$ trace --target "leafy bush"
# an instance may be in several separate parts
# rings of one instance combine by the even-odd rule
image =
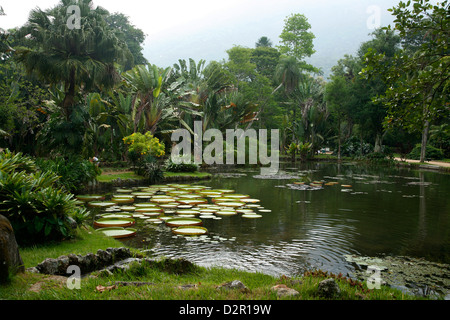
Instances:
[[[129,136],[123,138],[124,143],[128,145],[128,152],[133,153],[138,156],[142,156],[151,155],[155,157],[160,157],[164,156],[165,152],[165,147],[164,143],[161,143],[158,138],[154,137],[151,132],[147,132],[143,134],[137,132],[132,134]]]
[[[74,196],[55,186],[59,178],[56,174],[50,171],[46,172],[39,171],[33,159],[20,153],[14,154],[6,150],[0,154],[0,213],[6,216],[12,224],[19,244],[32,244],[50,240],[59,240],[71,236],[73,232],[71,217],[75,216],[79,218],[86,215],[86,209],[78,207]]]
[[[67,191],[72,192],[77,191],[83,188],[85,184],[95,179],[99,175],[101,174],[101,170],[94,164],[80,156],[71,156],[66,158],[61,157],[57,157],[53,159],[36,159],[36,163],[39,169],[43,171],[49,171],[53,172],[61,178],[56,183],[59,187],[64,187]]]
[[[164,167],[165,171],[172,172],[194,172],[198,171],[198,165],[192,162],[190,163],[182,163],[178,164],[174,163],[171,159],[167,159]]]
[[[426,152],[425,156],[426,160],[440,160],[444,158],[444,154],[443,151],[428,144],[426,148]],[[407,158],[412,159],[419,160],[420,158],[421,148],[421,144],[416,144],[412,151],[408,154]]]
[[[152,184],[162,180],[164,176],[163,172],[157,162],[145,162],[139,169],[137,173],[142,176],[146,178],[149,183]]]
[[[364,142],[361,143],[360,139],[356,137],[351,137],[351,138],[346,141],[346,142],[342,144],[341,149],[341,155],[344,156],[354,157],[357,156],[364,156],[372,152],[373,151],[373,147],[371,144]]]

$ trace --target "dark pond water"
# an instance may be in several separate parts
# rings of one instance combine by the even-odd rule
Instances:
[[[343,164],[317,162],[305,164],[284,164],[278,175],[269,179],[260,177],[259,169],[237,169],[216,174],[212,180],[197,183],[215,188],[231,189],[261,200],[261,206],[272,211],[261,213],[263,217],[259,219],[244,219],[239,216],[224,216],[221,220],[205,219],[203,225],[209,232],[206,238],[189,238],[173,235],[165,224],[153,225],[138,220],[137,227],[141,229],[137,236],[123,241],[130,245],[149,249],[155,255],[178,258],[182,257],[203,266],[224,266],[250,271],[257,271],[277,276],[302,274],[306,269],[320,269],[335,273],[351,274],[355,267],[345,256],[352,255],[372,257],[386,256],[404,256],[420,258],[435,262],[450,263],[450,175],[442,173],[383,167],[370,167],[352,163]],[[321,188],[307,189],[293,181],[306,181],[339,182],[335,185],[325,185]]]

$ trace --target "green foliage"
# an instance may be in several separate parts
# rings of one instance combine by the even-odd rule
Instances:
[[[163,170],[161,168],[159,164],[155,161],[151,161],[145,160],[137,170],[137,174],[138,174],[146,178],[149,183],[152,184],[156,183],[162,180],[163,180],[164,176]]]
[[[443,151],[431,145],[427,145],[426,150],[426,160],[440,160],[444,158],[444,154]],[[413,149],[407,156],[408,157],[406,158],[419,160],[420,158],[421,144],[416,144],[416,145]]]
[[[150,131],[143,134],[137,132],[123,138],[123,142],[128,146],[128,152],[133,154],[133,156],[137,155],[138,158],[142,158],[143,156],[150,155],[156,157],[160,157],[164,156],[165,152],[165,145],[159,141],[159,139],[153,136]]]
[[[47,159],[39,158],[35,161],[40,170],[44,172],[53,172],[59,176],[59,179],[56,183],[57,186],[61,187],[70,192],[74,192],[83,188],[89,182],[95,180],[96,177],[101,174],[101,170],[93,163],[88,160],[76,155],[72,155],[67,157],[56,157],[52,159]]]
[[[169,158],[165,163],[164,170],[170,172],[194,172],[198,171],[198,165],[194,163],[183,163],[183,162],[178,164],[171,162],[173,161]]]
[[[281,41],[281,45],[278,47],[281,54],[295,57],[300,63],[304,58],[309,57],[315,52],[313,42],[315,37],[313,33],[309,31],[311,27],[306,16],[299,14],[292,14],[285,19],[285,24],[282,32],[280,36]]]
[[[344,156],[352,157],[361,156],[365,156],[372,152],[373,148],[373,146],[366,142],[362,141],[356,137],[354,136],[349,139],[342,144],[341,151],[341,155]]]
[[[55,186],[59,176],[50,171],[46,172],[39,171],[33,159],[20,153],[15,154],[7,150],[0,154],[0,213],[6,216],[10,221],[14,229],[19,244],[32,244],[50,240],[59,240],[72,236],[74,231],[70,224],[69,217],[76,216],[80,222],[86,214],[86,209],[78,207],[72,194],[67,193],[62,189]]]

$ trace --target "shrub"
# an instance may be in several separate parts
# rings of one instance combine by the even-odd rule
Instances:
[[[128,145],[128,152],[133,153],[137,155],[137,157],[144,157],[147,155],[151,155],[155,157],[160,157],[164,156],[165,152],[165,147],[164,143],[161,143],[158,138],[154,137],[151,133],[152,132],[148,132],[144,134],[138,133],[134,133],[131,135],[123,138],[124,143]]]
[[[169,159],[166,162],[164,167],[165,171],[172,172],[194,172],[198,171],[198,165],[192,162],[190,163],[181,163],[177,164],[171,161],[173,160]]]
[[[425,156],[426,160],[440,160],[444,158],[444,154],[443,151],[430,145],[427,145],[426,150],[426,154]],[[411,152],[406,156],[410,159],[420,160],[418,159],[420,159],[421,145],[422,144],[416,144],[416,145]]]
[[[6,150],[0,154],[0,213],[6,216],[10,221],[13,227],[19,244],[32,244],[42,242],[46,240],[60,240],[73,235],[74,230],[71,226],[71,217],[75,215],[79,219],[84,213],[84,209],[78,207],[73,195],[68,193],[64,190],[54,186],[59,179],[56,174],[50,171],[46,172],[40,171],[31,158],[20,153],[14,154]]]
[[[362,142],[356,137],[351,137],[351,138],[346,141],[346,142],[342,144],[341,149],[341,156],[347,156],[351,157],[360,156],[364,156],[372,152],[374,147],[370,144],[365,142],[360,143]]]
[[[53,159],[36,159],[36,163],[39,169],[43,171],[49,171],[53,172],[60,177],[56,183],[58,187],[63,187],[70,192],[74,192],[81,189],[89,182],[96,179],[94,178],[101,174],[101,170],[94,164],[80,156],[70,156],[68,157],[57,157]]]

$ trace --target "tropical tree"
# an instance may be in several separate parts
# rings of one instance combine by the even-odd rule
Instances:
[[[61,103],[64,119],[69,120],[74,107],[79,100],[78,95],[82,89],[88,91],[97,88],[104,89],[112,86],[120,79],[114,64],[119,63],[130,53],[126,44],[118,39],[108,26],[104,20],[109,14],[106,10],[98,6],[95,9],[91,0],[63,0],[54,8],[44,11],[38,8],[31,11],[27,24],[18,30],[17,36],[27,38],[28,47],[16,48],[16,57],[25,67],[27,72],[37,74],[45,83],[55,86],[62,84],[64,89],[64,98]],[[79,28],[68,28],[69,17],[68,10],[71,5],[79,7],[81,20]]]
[[[272,42],[268,37],[264,36],[259,39],[258,40],[255,44],[255,46],[256,48],[263,47],[269,48],[272,47],[273,43]]]
[[[404,39],[422,39],[415,42],[408,42],[413,46],[406,46],[389,61],[385,54],[370,50],[366,55],[367,66],[363,73],[366,78],[381,77],[386,84],[386,91],[376,97],[375,102],[385,105],[387,109],[387,115],[384,123],[386,127],[398,126],[406,129],[410,132],[422,132],[420,162],[425,160],[430,125],[438,119],[449,119],[450,109],[448,105],[448,96],[450,81],[449,76],[450,62],[448,44],[450,36],[450,27],[449,4],[446,0],[433,5],[427,0],[415,0],[405,3],[401,1],[396,7],[389,9],[395,17],[394,27],[384,28],[385,32],[395,31]]]
[[[163,86],[170,75],[171,68],[160,71],[156,65],[147,64],[149,65],[139,65],[124,73],[123,76],[134,95],[135,102],[134,119],[134,132],[141,131],[145,132],[150,131],[152,135],[154,135],[160,122],[165,117],[168,110],[165,109],[168,102],[165,95],[161,91]]]

